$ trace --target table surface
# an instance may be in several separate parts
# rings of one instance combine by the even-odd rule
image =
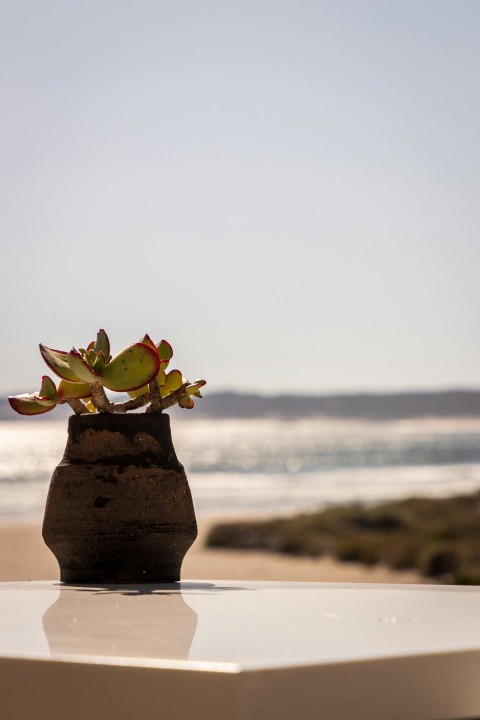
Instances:
[[[439,668],[438,682],[457,665],[442,665],[438,660],[463,659],[462,676],[474,669],[477,687],[480,667],[480,587],[346,584],[186,581],[169,585],[73,586],[50,582],[0,583],[0,659],[35,660],[181,671],[204,671],[218,675],[249,675],[268,671],[268,677],[285,677],[285,671],[316,670],[316,683],[322,677],[321,671],[349,667],[350,677],[357,667],[378,674],[378,668],[396,668],[395,661],[427,661],[435,683],[435,668]],[[470,694],[468,703],[458,703],[458,717],[480,712],[480,694],[468,684],[460,692]],[[246,711],[241,717],[258,717]]]

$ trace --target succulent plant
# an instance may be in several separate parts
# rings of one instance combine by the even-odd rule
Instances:
[[[148,405],[146,412],[159,413],[177,403],[181,408],[190,409],[194,406],[193,397],[202,397],[200,390],[207,381],[199,379],[192,383],[184,377],[178,369],[166,370],[173,355],[173,349],[166,340],[161,340],[156,346],[147,334],[140,341],[129,346],[113,357],[110,353],[110,343],[106,332],[102,329],[97,332],[96,340],[91,342],[86,348],[73,349],[69,352],[52,349],[40,344],[40,352],[47,365],[60,379],[58,387],[48,375],[42,377],[40,391],[33,393],[8,397],[11,407],[17,412],[24,415],[34,415],[49,412],[58,404],[68,403],[77,414],[92,412],[121,413]],[[105,389],[128,393],[131,399],[124,402],[112,403],[106,395]]]

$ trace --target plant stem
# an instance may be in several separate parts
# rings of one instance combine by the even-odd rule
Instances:
[[[106,412],[110,413],[114,412],[112,403],[108,399],[106,395],[103,387],[100,383],[96,382],[91,384],[90,387],[92,391],[92,402],[99,412]]]
[[[158,382],[155,377],[149,384],[149,392],[151,404],[149,411],[153,413],[163,411],[160,404],[161,400],[159,389]]]
[[[184,394],[185,390],[189,383],[185,383],[176,390],[172,392],[167,396],[159,399],[159,410],[153,410],[151,405],[146,412],[148,413],[161,412],[177,403],[182,394]]]
[[[76,415],[84,414],[88,414],[89,412],[87,408],[85,406],[81,401],[80,399],[69,399],[65,401],[74,411]]]
[[[149,402],[149,397],[148,393],[144,393],[136,398],[126,401],[122,403],[116,403],[112,404],[112,412],[117,413],[124,413],[130,410],[133,410],[143,406]]]

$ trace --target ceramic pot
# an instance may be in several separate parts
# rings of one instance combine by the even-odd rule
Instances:
[[[54,471],[48,495],[43,526],[43,538],[56,557],[60,567],[61,581],[68,583],[139,583],[172,582],[179,580],[182,560],[198,534],[191,494],[184,469],[177,459],[171,437],[169,416],[165,414],[101,414],[96,415],[73,415],[69,420],[67,445],[63,459]]]

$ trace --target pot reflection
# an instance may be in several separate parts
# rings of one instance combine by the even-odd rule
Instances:
[[[153,585],[61,586],[58,599],[43,615],[43,628],[53,657],[85,656],[153,658],[161,660],[178,660],[187,659],[197,626],[197,615],[184,599],[179,585],[175,584]]]

